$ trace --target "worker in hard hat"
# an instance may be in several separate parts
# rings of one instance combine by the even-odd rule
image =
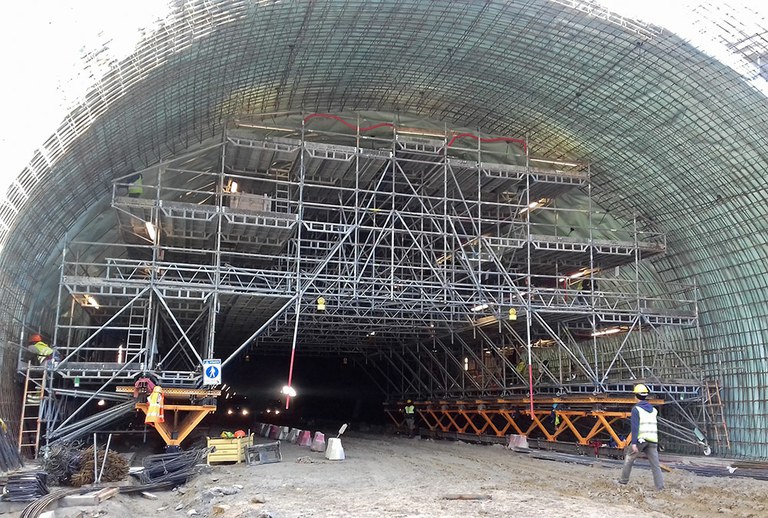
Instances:
[[[145,418],[145,424],[155,425],[158,423],[164,423],[164,397],[162,388],[158,385],[156,385],[147,400],[148,406]]]
[[[409,437],[413,437],[415,434],[415,407],[413,404],[412,400],[408,399],[404,408],[405,421],[409,436]]]
[[[36,359],[38,364],[42,365],[46,362],[54,358],[55,350],[46,344],[43,340],[41,334],[35,333],[30,335],[28,349]]]
[[[664,489],[664,483],[658,456],[658,435],[657,416],[658,412],[646,399],[650,393],[647,386],[643,384],[637,384],[633,391],[638,402],[632,409],[631,416],[631,443],[628,447],[625,456],[625,460],[619,483],[624,484],[628,483],[634,461],[643,453],[648,459],[652,473],[655,487],[658,491]]]

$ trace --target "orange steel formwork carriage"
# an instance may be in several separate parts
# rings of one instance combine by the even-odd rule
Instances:
[[[618,448],[625,448],[631,440],[629,420],[632,406],[637,402],[634,397],[603,397],[583,396],[564,398],[556,397],[535,399],[533,414],[530,409],[530,400],[526,398],[462,401],[423,401],[414,403],[421,422],[432,432],[469,434],[481,437],[503,437],[509,434],[523,435],[530,438],[537,437],[550,442],[571,442],[586,446],[597,440],[608,442],[612,439]],[[402,426],[403,418],[401,410],[402,404],[384,409],[398,427]],[[665,401],[649,400],[653,405],[661,405]]]

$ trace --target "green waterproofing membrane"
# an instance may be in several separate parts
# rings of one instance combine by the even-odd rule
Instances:
[[[668,253],[643,266],[642,277],[657,283],[696,283],[699,287],[700,330],[708,375],[721,381],[733,456],[768,457],[766,383],[768,330],[766,276],[766,191],[768,102],[744,77],[670,32],[650,31],[546,0],[467,2],[349,0],[342,2],[178,2],[157,30],[150,30],[130,58],[109,65],[92,89],[51,132],[9,188],[0,207],[0,326],[5,342],[21,342],[31,328],[51,331],[55,317],[57,268],[66,235],[107,206],[112,180],[163,160],[219,135],[228,120],[243,114],[373,111],[405,113],[457,127],[478,128],[487,134],[527,137],[533,154],[557,159],[578,157],[591,162],[594,201],[626,222],[638,217],[667,234]],[[3,391],[16,393],[14,353],[3,349]],[[765,53],[744,51],[744,59],[758,59]],[[4,402],[3,417],[15,412]]]

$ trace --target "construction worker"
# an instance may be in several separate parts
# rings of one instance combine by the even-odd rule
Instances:
[[[128,196],[134,198],[138,198],[142,196],[143,192],[143,177],[141,173],[138,173],[128,185]]]
[[[148,407],[145,419],[145,424],[149,424],[153,425],[164,422],[164,397],[162,389],[159,385],[156,385],[148,398]]]
[[[409,437],[413,437],[415,434],[415,407],[413,404],[412,400],[408,399],[404,408],[405,420],[409,435]]]
[[[649,394],[649,390],[645,384],[637,384],[634,388],[634,394],[638,401],[632,409],[631,416],[631,434],[632,440],[625,453],[625,460],[619,483],[627,485],[634,462],[643,452],[648,459],[651,469],[656,490],[664,490],[664,482],[660,467],[658,453],[658,435],[657,416],[658,412],[646,399]]]
[[[29,344],[28,349],[36,358],[39,365],[43,365],[47,361],[53,359],[55,353],[54,349],[47,345],[43,340],[40,334],[35,333],[29,336]]]

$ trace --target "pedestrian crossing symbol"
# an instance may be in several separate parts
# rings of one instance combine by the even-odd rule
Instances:
[[[221,359],[205,359],[203,362],[203,385],[217,385],[221,384]]]

